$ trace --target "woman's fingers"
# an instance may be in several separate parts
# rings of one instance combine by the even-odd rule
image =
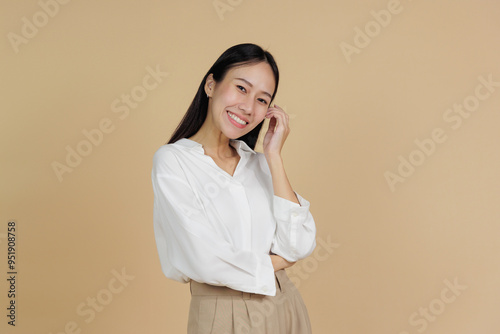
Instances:
[[[288,131],[289,125],[289,115],[281,108],[276,105],[273,107],[269,108],[267,113],[266,114],[266,118],[271,118],[270,121],[273,121],[273,118],[275,118],[277,123],[278,127],[282,126],[284,131]],[[273,123],[270,124],[274,125]]]

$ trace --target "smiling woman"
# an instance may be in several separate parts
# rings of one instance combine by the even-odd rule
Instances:
[[[204,123],[208,113],[210,100],[208,91],[206,91],[207,81],[210,80],[208,84],[209,89],[215,88],[215,83],[222,83],[230,70],[261,63],[270,67],[274,84],[271,89],[272,93],[270,97],[268,91],[266,95],[269,106],[272,102],[277,92],[279,81],[279,71],[272,55],[256,45],[247,43],[234,46],[225,51],[217,60],[208,71],[199,85],[198,90],[189,108],[168,143],[173,143],[182,138],[190,137],[197,133]],[[238,139],[242,140],[246,143],[253,149],[255,145],[263,123],[263,121]],[[245,92],[244,79],[234,75],[233,78],[239,78],[235,84],[235,89],[239,89]],[[253,88],[249,85],[247,80],[247,82],[248,87]],[[237,87],[241,85],[241,89]]]
[[[205,85],[205,90],[209,99],[208,104],[208,116],[200,129],[195,136],[189,139],[200,140],[208,135],[208,132],[224,132],[228,138],[237,138],[242,136],[250,130],[261,124],[265,118],[269,104],[273,97],[269,92],[275,90],[276,84],[271,66],[266,62],[259,62],[259,63],[247,65],[240,65],[230,69],[225,75],[223,80],[219,82],[215,81],[212,72],[208,75]]]
[[[191,299],[188,323],[188,333],[253,333],[294,334],[311,333],[311,328],[308,313],[300,294],[286,273],[285,268],[310,255],[316,246],[316,229],[314,220],[309,210],[311,204],[292,189],[285,172],[280,152],[289,133],[288,116],[278,105],[270,106],[277,92],[279,77],[278,68],[271,54],[254,44],[240,44],[230,48],[223,53],[206,74],[191,105],[169,142],[158,149],[153,158],[152,178],[154,194],[154,230],[161,266],[166,277],[184,283],[190,283]],[[254,150],[259,133],[266,118],[271,119],[263,143],[264,154]]]

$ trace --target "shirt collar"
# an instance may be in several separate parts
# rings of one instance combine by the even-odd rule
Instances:
[[[248,146],[248,145],[245,141],[236,139],[230,139],[230,143],[233,143],[233,147],[239,152],[241,150],[252,153],[252,154],[256,154],[256,152]]]
[[[203,146],[199,143],[195,141],[191,140],[187,138],[181,138],[174,143],[190,149],[194,149],[204,153]],[[256,152],[247,145],[247,143],[242,140],[234,139],[230,139],[230,144],[239,152],[237,153],[241,153],[241,151],[249,152],[252,154],[256,154]]]

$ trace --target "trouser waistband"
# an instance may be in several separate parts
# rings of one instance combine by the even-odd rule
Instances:
[[[245,299],[260,298],[264,297],[264,295],[253,293],[244,292],[232,289],[226,286],[217,286],[190,280],[190,287],[191,295],[196,296],[239,296]],[[288,278],[284,269],[275,272],[276,292],[283,292],[285,282]]]

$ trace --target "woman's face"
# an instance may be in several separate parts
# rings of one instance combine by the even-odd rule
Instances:
[[[215,82],[211,75],[207,78],[205,89],[210,98],[208,108],[208,117],[211,117],[214,124],[225,136],[231,139],[236,139],[246,134],[255,128],[258,124],[264,120],[275,86],[275,81],[273,72],[269,64],[265,62],[235,67],[229,70],[221,82]]]

